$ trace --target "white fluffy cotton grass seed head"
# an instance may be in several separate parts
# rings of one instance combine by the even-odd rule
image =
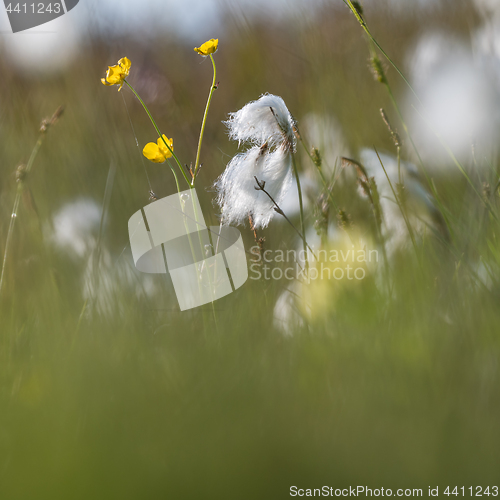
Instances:
[[[247,151],[237,155],[232,159],[215,185],[218,193],[217,201],[221,209],[222,215],[222,222],[227,225],[237,225],[244,224],[251,215],[254,228],[260,228],[267,227],[275,213],[274,205],[268,196],[262,191],[254,189],[257,185],[255,177],[260,181],[265,181],[265,190],[271,195],[279,206],[292,182],[291,155],[286,149],[281,147],[270,153],[267,147],[261,148],[254,146]]]
[[[223,224],[244,224],[250,215],[255,228],[267,227],[275,213],[273,203],[267,194],[256,189],[256,177],[260,182],[265,181],[265,189],[279,205],[292,183],[292,155],[295,151],[296,141],[294,130],[294,120],[281,97],[265,93],[259,100],[250,102],[237,112],[230,114],[230,119],[226,122],[229,132],[229,137],[241,143],[247,143],[251,146],[247,151],[238,154],[228,163],[225,172],[216,180],[217,202],[221,210]]]
[[[270,94],[264,94],[257,101],[252,101],[235,113],[230,113],[230,118],[225,123],[229,130],[229,137],[241,143],[250,143],[260,146],[266,142],[271,147],[279,145],[286,141],[291,149],[295,148],[294,120],[281,97]]]

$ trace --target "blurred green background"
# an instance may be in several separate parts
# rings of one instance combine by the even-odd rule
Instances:
[[[218,223],[212,185],[237,150],[221,121],[266,91],[282,96],[304,134],[334,162],[337,154],[357,158],[365,146],[396,154],[390,135],[378,112],[385,107],[404,141],[402,158],[417,161],[385,88],[371,76],[367,38],[343,1],[264,5],[247,13],[250,4],[205,3],[218,7],[213,33],[199,20],[199,31],[177,32],[169,25],[168,4],[156,12],[157,24],[149,31],[150,17],[134,21],[134,9],[113,23],[113,16],[100,18],[99,4],[80,5],[65,17],[81,15],[75,39],[59,38],[54,50],[37,54],[34,46],[51,34],[1,34],[0,45],[0,248],[3,256],[16,190],[16,168],[27,161],[39,135],[40,122],[64,104],[64,115],[48,131],[25,186],[11,242],[0,300],[0,499],[271,499],[288,498],[291,485],[306,488],[368,486],[372,488],[485,487],[500,483],[500,318],[497,132],[490,139],[474,137],[476,156],[469,152],[460,158],[479,192],[489,189],[490,213],[447,156],[423,155],[450,222],[454,244],[452,250],[429,230],[417,254],[408,242],[390,254],[391,294],[385,293],[376,274],[352,287],[333,281],[313,292],[311,310],[285,331],[276,325],[276,303],[289,281],[251,280],[234,293],[215,302],[217,325],[210,306],[179,312],[169,276],[148,276],[135,271],[128,243],[127,220],[149,201],[149,183],[159,198],[176,192],[169,168],[142,160],[142,147],[156,135],[142,108],[127,88],[105,87],[99,82],[107,67],[125,55],[133,61],[129,80],[145,100],[163,132],[174,139],[176,153],[184,163],[194,162],[201,119],[211,80],[211,66],[192,50],[208,38],[218,37],[217,69],[220,85],[213,98],[202,151],[203,167],[196,187],[207,222]],[[419,67],[412,71],[412,50],[425,33],[450,34],[451,46],[463,44],[477,61],[485,58],[474,38],[493,18],[494,2],[377,2],[364,4],[365,16],[374,36],[407,75],[419,76]],[[350,215],[354,227],[367,234],[372,224],[368,203],[357,194],[354,177],[342,172],[332,192],[337,204]],[[300,151],[297,155],[300,172],[308,179],[306,223],[312,232],[321,185],[312,165]],[[277,217],[263,234],[266,249],[297,248],[295,231]],[[394,94],[408,117],[415,115],[406,85],[387,62],[383,63]],[[306,124],[335,122],[335,133],[326,129],[320,145]],[[241,228],[247,250],[255,243],[249,227]],[[101,236],[99,230],[102,208],[107,207]],[[70,50],[59,62],[56,55],[64,49]],[[498,113],[496,100],[489,115]]]

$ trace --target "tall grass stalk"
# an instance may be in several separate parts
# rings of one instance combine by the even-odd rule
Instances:
[[[104,225],[105,220],[108,210],[112,193],[116,171],[116,165],[111,162],[108,173],[103,200],[98,235],[97,242],[92,256],[93,262],[92,261],[93,275],[93,289],[94,295],[92,299],[92,306],[91,310],[94,312],[97,300],[100,282],[99,278],[100,276],[99,270],[103,235]]]
[[[61,105],[54,113],[49,120],[43,120],[40,129],[40,133],[37,141],[31,153],[25,169],[20,171],[18,175],[16,194],[11,214],[4,252],[0,277],[0,297],[2,292],[9,252],[15,225],[17,219],[20,202],[25,186],[25,182],[33,167],[36,158],[49,128],[54,125],[59,120],[65,108]]]
[[[296,126],[295,134],[299,142],[304,149],[307,155],[315,167],[320,177],[322,184],[326,191],[332,205],[338,214],[339,209],[335,202],[331,189],[331,185],[329,189],[329,185],[321,168],[317,163],[317,162],[313,157],[308,146],[305,141],[301,133],[299,132]]]
[[[397,101],[394,96],[391,86],[380,61],[377,54],[373,41],[369,39],[369,49],[371,54],[373,69],[377,80],[384,85],[394,108],[406,134],[410,142],[419,162],[420,168],[424,175],[428,186],[432,193],[435,199],[442,217],[447,227],[448,232],[453,235],[446,212],[433,182],[427,172],[426,168],[403,116]],[[398,172],[400,172],[400,155],[401,151],[399,149],[398,154]]]
[[[435,198],[444,221],[453,240],[453,234],[446,213],[432,182],[430,182],[430,178],[427,173],[420,155],[406,124],[388,81],[385,77],[381,82],[385,85],[387,90],[405,131],[409,139],[416,154],[429,186],[433,192]],[[420,105],[422,103],[418,95],[402,72],[377,41],[371,33],[362,15],[354,5],[351,0],[343,0],[353,13],[363,29],[368,36],[371,44],[370,49],[375,45],[388,61],[393,66],[412,92]],[[439,134],[434,131],[444,149],[472,187],[474,191],[486,205],[495,219],[499,221],[498,217],[488,201],[484,199],[474,185],[468,174],[452,152],[450,147],[445,142]],[[413,107],[423,119],[423,115],[413,105]],[[426,122],[430,125],[426,119]]]
[[[413,105],[413,108],[425,122],[428,127],[432,131],[455,165],[465,178],[477,196],[481,199],[497,222],[499,222],[499,219],[490,202],[476,187],[474,183],[459,160],[456,157],[450,147],[442,137],[441,135],[423,115]]]
[[[374,147],[376,153],[385,175],[387,179],[392,192],[400,210],[408,230],[411,240],[413,246],[418,260],[420,263],[420,255],[419,255],[414,235],[411,225],[403,206],[399,196],[397,194],[387,173],[384,165],[382,161],[376,148]]]
[[[397,72],[410,89],[417,100],[421,104],[420,99],[415,91],[400,69],[398,67],[373,36],[370,31],[364,19],[362,14],[353,4],[351,0],[343,0],[353,13],[370,40],[380,51]]]

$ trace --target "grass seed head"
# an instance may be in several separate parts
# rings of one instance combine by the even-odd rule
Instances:
[[[361,4],[357,0],[353,0],[352,3],[357,13],[361,16],[363,16],[363,8]]]
[[[383,65],[381,61],[377,55],[374,55],[370,60],[372,73],[377,81],[381,83],[386,84],[388,83]]]
[[[313,147],[312,146],[311,153],[312,161],[317,168],[320,169],[322,165],[322,158],[320,152],[317,148]]]
[[[344,210],[340,208],[337,215],[337,219],[339,228],[346,230],[350,229],[352,226],[351,216]]]

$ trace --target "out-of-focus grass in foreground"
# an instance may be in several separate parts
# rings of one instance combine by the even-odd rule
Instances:
[[[500,465],[500,338],[498,225],[460,176],[431,175],[450,217],[455,247],[454,253],[429,231],[419,247],[420,264],[410,244],[390,255],[391,294],[381,292],[382,280],[369,277],[353,288],[333,282],[319,291],[321,307],[289,336],[274,328],[274,306],[287,281],[248,281],[240,290],[216,302],[217,329],[209,306],[180,313],[167,277],[148,278],[134,271],[128,243],[127,219],[148,201],[148,186],[140,150],[155,134],[142,109],[125,87],[120,94],[100,84],[106,66],[126,54],[133,62],[130,79],[151,108],[163,132],[174,138],[177,155],[193,162],[211,68],[188,48],[163,39],[146,47],[122,39],[110,45],[96,39],[62,74],[41,78],[18,74],[5,58],[1,60],[0,246],[2,252],[16,189],[14,169],[28,157],[37,137],[40,120],[65,103],[65,115],[48,135],[27,183],[36,205],[21,203],[0,303],[0,498],[7,500],[172,498],[257,499],[288,498],[290,485],[308,488],[357,486],[407,488],[498,485]],[[208,223],[217,221],[209,187],[235,151],[220,120],[266,91],[281,95],[299,122],[309,113],[336,116],[354,158],[359,147],[395,148],[377,110],[386,107],[403,136],[385,91],[368,73],[368,50],[360,29],[348,10],[326,10],[314,23],[289,27],[268,24],[235,25],[216,55],[221,84],[214,96],[205,135],[198,191]],[[76,254],[54,245],[55,215],[67,204],[90,199],[101,207],[109,168],[116,167],[97,271],[89,265],[89,252],[96,246],[97,231],[88,230]],[[436,19],[395,18],[383,11],[372,13],[372,30],[398,62],[426,22],[462,34],[476,18],[468,6],[436,14]],[[370,212],[346,173],[333,192],[339,206],[348,212],[356,228],[367,228]],[[267,248],[296,248],[295,233],[276,217],[265,234]],[[167,166],[146,164],[154,192],[161,198],[176,191]],[[498,157],[489,157],[492,169],[474,173],[477,184],[498,180]],[[406,90],[394,71],[387,70],[397,96]],[[476,276],[484,259],[494,276]],[[254,243],[249,228],[242,229],[247,249]],[[301,171],[314,178],[313,166],[303,160]],[[308,227],[316,220],[310,206],[306,215]],[[492,194],[493,209],[499,214],[497,193]],[[411,157],[406,137],[402,156]],[[137,149],[128,113],[140,143]]]

